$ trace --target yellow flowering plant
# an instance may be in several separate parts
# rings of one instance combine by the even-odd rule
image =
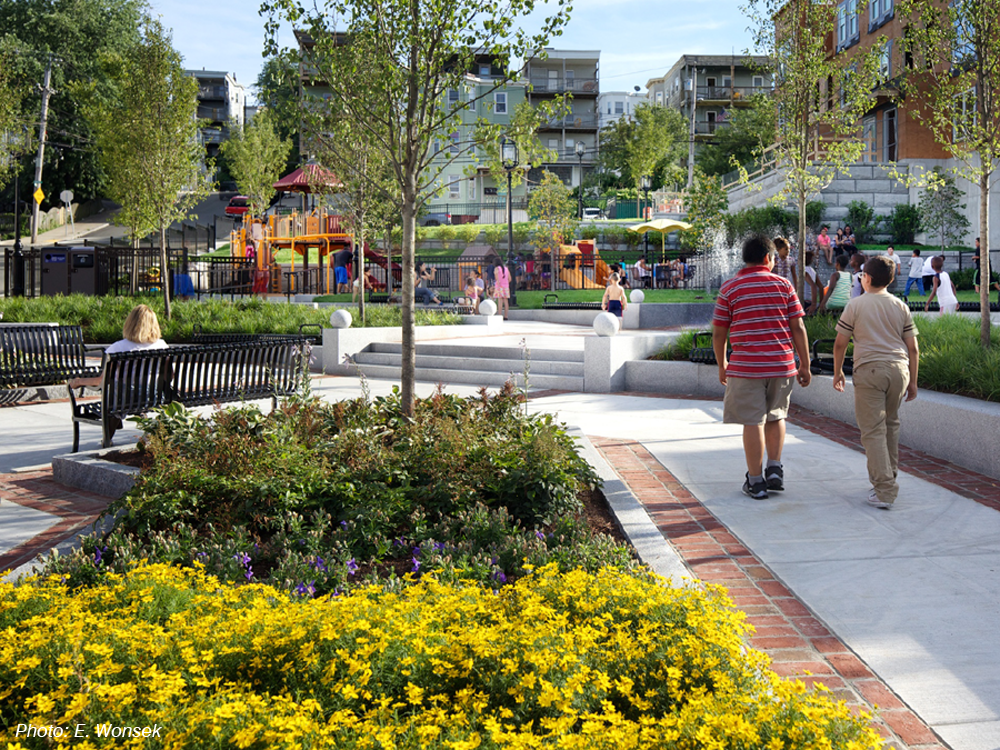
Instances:
[[[158,729],[157,735],[115,742],[115,746],[154,748],[540,748],[830,748],[858,750],[881,748],[880,736],[843,704],[770,673],[764,656],[744,646],[745,623],[716,587],[670,588],[654,577],[605,570],[594,573],[542,567],[497,592],[471,582],[444,583],[430,576],[394,592],[373,585],[344,596],[304,600],[266,585],[229,586],[199,569],[153,564],[106,576],[100,584],[69,592],[58,578],[38,578],[0,588],[0,741],[8,748],[99,748],[113,728]],[[75,736],[36,736],[43,728],[64,728]]]

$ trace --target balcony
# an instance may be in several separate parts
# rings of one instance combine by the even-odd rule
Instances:
[[[530,78],[533,94],[550,94],[571,93],[577,96],[592,96],[596,97],[599,93],[599,82],[597,78],[589,77],[550,77],[535,75]]]
[[[598,127],[598,115],[595,113],[587,113],[583,114],[574,114],[561,118],[554,118],[550,120],[539,129],[543,130],[561,130],[566,129],[589,130],[596,130]]]
[[[197,108],[197,118],[203,120],[208,120],[214,122],[226,122],[228,119],[228,108],[224,107],[200,107]]]
[[[695,136],[711,136],[719,130],[730,125],[727,121],[701,121],[695,123]]]
[[[737,87],[721,86],[697,86],[697,101],[712,102],[722,102],[729,103],[748,99],[756,94],[770,94],[771,88],[767,86],[756,87],[752,86]]]
[[[217,85],[204,85],[199,86],[197,98],[200,100],[228,100],[227,90],[225,86]]]

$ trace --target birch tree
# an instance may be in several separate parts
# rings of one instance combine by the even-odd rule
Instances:
[[[817,3],[812,0],[749,0],[745,9],[751,18],[756,52],[768,56],[775,86],[774,103],[777,113],[776,142],[771,153],[784,175],[784,185],[773,200],[793,203],[798,211],[798,247],[804,252],[807,237],[806,204],[852,164],[858,162],[864,150],[860,136],[860,119],[874,104],[872,92],[878,80],[878,58],[870,49],[838,53],[828,47],[827,39],[836,40],[838,7],[831,3]],[[800,297],[803,291],[803,263],[796,263],[795,287]],[[744,183],[750,182],[746,169],[739,167]],[[861,1],[856,11],[859,19],[867,3]]]
[[[906,101],[915,103],[906,110],[929,128],[935,139],[958,164],[951,172],[978,187],[981,278],[990,279],[990,191],[1000,167],[1000,8],[994,0],[954,0],[948,4],[933,0],[897,0],[897,13],[908,23],[904,44],[914,63],[905,80]],[[991,328],[989,302],[989,283],[980,287],[981,343],[987,349],[990,344]]]

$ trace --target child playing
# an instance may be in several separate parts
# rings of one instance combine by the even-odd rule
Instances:
[[[464,293],[465,297],[459,300],[460,304],[473,307],[475,315],[479,313],[479,300],[480,288],[476,285],[476,281],[475,277],[470,275],[467,279],[466,285],[464,289]]]
[[[601,304],[602,310],[608,311],[622,319],[624,311],[627,307],[627,303],[624,289],[619,284],[620,277],[618,273],[612,273]]]
[[[865,294],[849,301],[837,324],[837,336],[834,346],[834,371],[833,386],[839,393],[845,390],[844,359],[849,342],[854,338],[853,375],[856,419],[867,458],[869,478],[873,488],[866,499],[872,507],[889,510],[898,495],[897,474],[898,470],[899,408],[903,400],[912,401],[917,397],[918,353],[917,332],[907,305],[886,291],[895,274],[895,263],[883,255],[866,261],[862,275]]]
[[[932,267],[935,273],[932,283],[932,289],[925,306],[925,312],[929,311],[929,304],[937,297],[939,309],[941,315],[957,312],[958,306],[957,291],[948,273],[943,270],[944,256],[937,256],[932,259]]]
[[[922,272],[924,260],[920,257],[920,249],[915,249],[912,253],[908,275],[903,295],[904,299],[908,298],[911,286],[916,283],[921,297],[925,294],[923,282],[923,274]]]
[[[842,310],[850,299],[851,279],[848,269],[850,260],[849,256],[843,254],[835,257],[835,271],[830,277],[824,296],[819,305],[818,310],[836,312]]]

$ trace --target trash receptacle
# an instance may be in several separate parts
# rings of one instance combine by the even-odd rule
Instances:
[[[90,248],[74,248],[69,251],[69,269],[70,273],[69,292],[94,296],[97,292],[97,271],[95,259],[95,251]]]
[[[42,250],[41,291],[42,296],[65,295],[69,294],[69,284],[68,253],[66,249],[56,248]]]

